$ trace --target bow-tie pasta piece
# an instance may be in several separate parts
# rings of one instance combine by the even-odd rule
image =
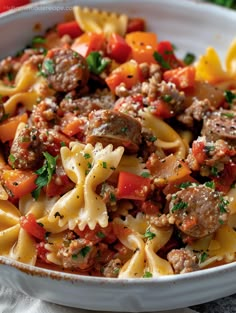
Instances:
[[[86,8],[82,8],[78,6],[73,8],[75,18],[78,23],[83,30],[83,31],[87,32],[104,33],[105,35],[109,35],[113,33],[117,33],[121,35],[125,34],[127,27],[128,17],[124,14],[119,14],[111,12],[101,11],[97,9]]]

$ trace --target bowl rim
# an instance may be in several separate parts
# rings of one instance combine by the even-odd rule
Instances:
[[[105,283],[110,285],[117,284],[139,285],[146,284],[151,285],[156,283],[160,284],[180,282],[199,279],[217,274],[221,274],[225,272],[236,272],[236,262],[226,264],[189,273],[181,274],[176,274],[150,278],[111,278],[91,276],[63,272],[56,270],[51,270],[41,267],[25,264],[5,256],[0,256],[0,265],[11,267],[28,275],[32,275],[40,277],[46,277],[61,280],[68,280],[72,282],[84,282],[92,284]],[[190,8],[198,8],[199,11],[205,11],[208,9],[214,10],[214,14],[221,16],[225,16],[234,18],[236,22],[236,11],[210,3],[204,2],[201,0],[182,0],[177,2],[176,0],[146,0],[150,3],[162,3],[166,5],[167,2],[181,8],[187,7]],[[69,5],[73,6],[76,0],[52,0],[49,2],[46,0],[41,0],[0,14],[0,25],[7,23],[11,18],[19,17],[27,12],[32,11],[46,5],[50,7],[57,6],[61,7]],[[102,4],[103,3],[109,2],[109,0],[88,0],[88,5],[98,3]],[[112,0],[120,5],[127,2],[127,0]],[[143,0],[129,0],[129,3],[134,3],[143,2]]]
[[[33,276],[37,276],[43,278],[52,278],[58,280],[62,280],[69,281],[73,283],[82,283],[101,284],[101,283],[110,285],[117,284],[117,283],[122,285],[126,284],[131,285],[135,284],[136,285],[157,284],[162,285],[168,283],[181,283],[187,281],[191,281],[206,278],[210,276],[219,275],[226,273],[236,272],[236,262],[232,262],[227,264],[217,266],[188,273],[179,274],[165,275],[157,277],[147,278],[112,278],[93,276],[89,276],[75,273],[69,273],[61,271],[56,270],[52,270],[45,268],[31,265],[20,262],[5,256],[0,256],[0,266],[8,266],[17,270],[27,275]]]

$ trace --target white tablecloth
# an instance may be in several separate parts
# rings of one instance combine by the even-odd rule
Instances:
[[[50,303],[45,302],[38,299],[34,299],[16,291],[2,286],[0,286],[0,312],[3,313],[95,313],[94,311],[83,310],[81,309],[69,308],[62,306]],[[174,310],[162,312],[157,313],[195,313],[197,312],[190,309],[181,309],[177,310]],[[100,311],[96,313],[104,313]],[[105,312],[108,313],[110,312]]]

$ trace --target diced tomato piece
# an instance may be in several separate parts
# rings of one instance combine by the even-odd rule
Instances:
[[[63,35],[68,35],[72,38],[76,38],[80,36],[83,32],[76,21],[71,21],[69,22],[61,23],[57,25],[57,31],[60,37],[65,36]]]
[[[42,241],[36,245],[38,259],[39,257],[44,263],[51,264],[50,260],[49,262],[46,256],[49,251],[45,248],[45,243],[46,242]]]
[[[144,201],[141,206],[140,210],[145,214],[152,215],[156,215],[160,213],[161,205],[161,204],[153,202],[154,201],[148,200],[146,201]]]
[[[98,51],[103,50],[103,46],[104,42],[105,39],[103,34],[101,33],[84,33],[74,41],[71,47],[71,49],[75,51],[84,57],[86,57],[93,51]]]
[[[157,43],[157,36],[155,33],[147,32],[141,32],[140,31],[136,32],[128,33],[125,38],[128,44],[132,49],[132,53],[131,57],[139,63],[147,62],[148,63],[156,63],[156,61],[153,56],[154,51],[156,51]]]
[[[145,177],[139,176],[135,174],[127,172],[120,172],[119,174],[117,192],[117,198],[122,199],[143,200],[145,200],[150,190],[151,185],[151,181],[150,179]]]
[[[183,66],[183,64],[180,60],[179,61],[175,55],[174,51],[173,46],[170,41],[162,41],[158,43],[157,47],[157,51],[172,69],[177,68],[181,66]]]
[[[158,99],[156,100],[151,102],[150,109],[151,113],[156,116],[164,119],[172,117],[173,115],[169,106],[166,102],[160,99]]]
[[[229,164],[225,164],[223,172],[220,173],[219,177],[215,177],[211,178],[213,179],[215,183],[216,189],[225,193],[227,193],[230,189],[232,184],[235,182],[236,178],[236,164],[234,163],[227,163]]]
[[[128,33],[140,31],[145,31],[146,26],[145,24],[145,20],[141,18],[130,18],[128,21],[127,29],[126,33]]]
[[[118,86],[122,83],[124,83],[127,89],[130,89],[139,82],[143,80],[142,76],[141,71],[137,62],[133,60],[131,60],[121,65],[110,73],[110,74],[105,80],[108,86],[112,92],[114,92],[116,87]]]
[[[125,39],[119,35],[115,33],[114,33],[109,37],[107,45],[107,53],[109,57],[113,59],[117,62],[120,63],[124,63],[128,59],[130,55],[132,50],[130,46],[126,43]]]
[[[205,150],[205,143],[202,141],[197,141],[197,140],[192,143],[192,152],[195,158],[199,164],[203,164],[207,156]]]
[[[27,123],[28,117],[27,113],[24,113],[24,114],[11,117],[0,123],[0,139],[4,144],[6,141],[10,141],[14,139],[16,131],[18,126],[21,122],[26,123]]]
[[[30,213],[26,216],[24,216],[20,218],[20,226],[27,232],[34,237],[42,241],[45,239],[46,230],[45,230],[43,226],[37,223],[35,216],[31,213]]]
[[[32,192],[37,186],[35,183],[37,176],[33,171],[27,170],[22,170],[16,169],[12,170],[4,169],[2,175],[3,184],[9,192],[12,197],[16,198],[20,198]]]

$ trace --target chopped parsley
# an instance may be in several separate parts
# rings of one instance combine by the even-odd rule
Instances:
[[[226,117],[230,119],[234,118],[235,116],[235,114],[230,112],[223,112],[222,111],[221,116]]]
[[[105,238],[106,237],[104,233],[102,231],[98,231],[96,234],[97,237],[101,239]]]
[[[151,240],[157,235],[155,233],[151,232],[149,228],[148,228],[145,233],[144,235],[144,239],[145,238],[149,240]]]
[[[55,74],[55,65],[53,61],[54,60],[48,59],[46,59],[43,64],[45,70],[50,74]]]
[[[165,94],[167,95],[164,95],[160,98],[163,98],[161,99],[168,103],[173,99],[171,95]]]
[[[162,68],[167,69],[171,69],[171,68],[168,62],[165,61],[162,55],[155,51],[153,54],[154,59],[160,64]]]
[[[231,91],[230,90],[226,90],[224,93],[224,96],[227,103],[232,104],[233,100],[234,100],[236,99],[236,95]]]
[[[84,156],[85,159],[87,159],[91,158],[91,155],[89,153],[85,153]]]
[[[44,164],[41,168],[36,171],[36,174],[38,174],[38,176],[35,182],[37,186],[37,188],[32,192],[32,196],[37,200],[40,194],[41,189],[45,186],[51,181],[52,177],[52,176],[55,172],[56,168],[56,163],[57,157],[58,156],[54,157],[47,152],[44,152],[43,154],[45,158]]]
[[[153,276],[151,272],[146,271],[143,276],[143,278],[152,278],[152,276]]]
[[[116,202],[117,198],[116,200],[116,197],[114,193],[110,193],[110,201],[112,202]]]
[[[91,248],[89,246],[85,246],[85,247],[81,249],[79,253],[82,257],[86,257],[86,256],[89,252]]]
[[[149,138],[148,141],[153,142],[154,142],[158,139],[157,138],[156,136],[153,136]]]
[[[205,252],[201,253],[199,260],[201,264],[202,263],[205,261],[206,261],[207,257],[208,259],[208,254]]]
[[[211,166],[211,173],[213,176],[217,176],[218,175],[218,171],[217,167],[213,166],[212,168]]]
[[[141,176],[145,178],[148,178],[152,175],[148,172],[144,172],[140,174],[142,175]]]
[[[14,155],[10,154],[9,156],[9,160],[11,164],[12,168],[15,168],[14,164],[16,160],[16,157]]]
[[[212,188],[210,189],[215,189],[215,182],[213,181],[208,181],[210,182],[206,182],[205,185],[207,187]]]
[[[191,186],[192,186],[193,183],[188,181],[186,182],[184,182],[178,185],[180,186],[177,186],[181,189],[185,189]]]
[[[221,213],[227,213],[227,209],[229,202],[228,200],[227,200],[222,197],[220,198],[220,202],[218,206],[219,206],[220,212]]]
[[[193,53],[188,52],[188,54],[187,52],[183,60],[186,65],[190,65],[191,64],[195,61],[196,57]]]
[[[178,210],[187,208],[188,207],[188,203],[181,201],[173,205],[172,209],[170,210],[173,212]]]
[[[32,45],[37,44],[42,44],[46,42],[46,39],[40,36],[35,36],[32,41]]]
[[[86,59],[89,69],[89,71],[97,75],[101,74],[105,69],[110,62],[110,60],[106,60],[108,59],[102,57],[100,53],[96,51],[93,51],[88,55]]]
[[[102,167],[105,169],[107,169],[107,162],[102,162]]]

